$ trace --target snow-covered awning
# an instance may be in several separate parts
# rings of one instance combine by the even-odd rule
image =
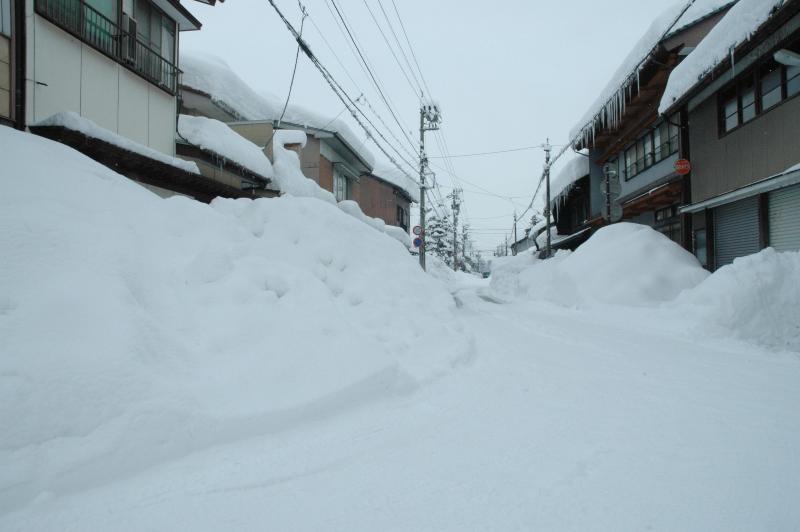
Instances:
[[[592,139],[598,130],[616,128],[624,115],[628,99],[633,93],[634,88],[638,88],[640,74],[666,38],[727,7],[735,0],[689,0],[671,7],[656,18],[623,61],[599,96],[570,131],[570,138],[574,144],[579,142],[585,145]]]
[[[669,111],[697,86],[719,65],[731,57],[737,48],[744,43],[781,7],[789,0],[740,0],[707,35],[683,62],[674,69],[670,76],[659,107],[659,112],[663,114]]]
[[[260,148],[234,131],[224,123],[213,119],[184,115],[180,115],[178,122],[178,133],[185,140],[198,148],[212,152],[239,165],[265,179],[273,177],[273,168],[268,158]]]
[[[199,169],[195,163],[167,155],[154,149],[136,142],[128,138],[101,127],[92,121],[71,111],[57,113],[36,123],[34,127],[61,127],[65,129],[78,132],[88,137],[100,140],[122,149],[168,165],[189,173],[200,174]]]
[[[572,158],[568,159],[551,181],[551,202],[556,202],[566,196],[578,180],[588,175],[590,171],[589,157],[580,153],[576,153]]]

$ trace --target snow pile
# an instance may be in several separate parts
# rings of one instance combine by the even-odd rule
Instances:
[[[242,120],[260,120],[275,121],[279,119],[285,102],[273,94],[256,92],[221,59],[207,54],[200,55],[181,51],[181,66],[183,73],[181,84],[209,95],[213,101]],[[283,122],[337,133],[364,161],[370,167],[374,166],[374,156],[343,120],[329,116],[323,116],[310,110],[294,105],[289,105],[283,118]]]
[[[702,324],[703,333],[713,332],[723,336],[733,335],[738,338],[774,348],[800,352],[800,252],[777,252],[770,247],[756,254],[736,259],[733,264],[722,267],[696,288],[681,295],[676,303],[678,309],[696,316]]]
[[[265,178],[271,178],[273,174],[272,164],[260,148],[235,132],[225,124],[217,120],[207,118],[184,115],[179,115],[178,124],[178,133],[189,143],[202,149],[213,152]]]
[[[656,18],[626,57],[595,101],[570,131],[570,138],[574,141],[581,137],[585,140],[590,139],[596,129],[615,127],[625,110],[625,103],[631,88],[638,84],[640,70],[664,38],[729,5],[732,0],[694,0],[693,4],[686,1],[673,5]],[[690,3],[690,8],[685,8]],[[681,14],[686,9],[685,13]]]
[[[651,306],[675,299],[681,291],[697,286],[708,274],[692,255],[660,233],[647,226],[629,223],[619,223],[599,229],[589,240],[572,253],[560,252],[551,260],[539,261],[530,254],[516,257],[513,261],[502,261],[493,272],[491,287],[505,296],[533,297],[571,307],[584,307],[602,304],[637,306]]]
[[[290,130],[276,130],[273,140],[273,153],[275,178],[279,188],[283,193],[299,197],[311,197],[333,204],[337,204],[335,196],[330,192],[321,188],[316,182],[308,178],[302,173],[298,155],[295,151],[285,148],[286,145],[297,144],[304,147],[307,140],[306,134],[302,131]],[[411,243],[410,236],[399,227],[388,225],[381,219],[369,217],[362,212],[358,204],[353,201],[346,200],[338,203],[339,209],[380,232],[384,233],[398,241],[408,248]]]
[[[155,464],[211,446],[276,431],[403,392],[446,373],[471,356],[468,336],[451,316],[456,306],[447,290],[421,271],[406,249],[323,201],[288,196],[270,199],[215,200],[211,206],[177,196],[165,200],[64,145],[1,127],[0,142],[6,155],[0,178],[0,338],[0,515],[25,504],[41,493],[66,494],[123,479]]]
[[[92,121],[72,111],[68,111],[55,114],[39,122],[34,126],[57,126],[81,133],[89,137],[97,139],[134,153],[147,157],[191,173],[200,174],[196,163],[170,156],[101,127]]]
[[[668,111],[675,102],[680,99],[719,64],[730,57],[733,50],[746,41],[769,19],[774,10],[783,5],[787,0],[740,0],[708,34],[683,62],[676,67],[671,74],[659,107],[660,114]]]
[[[394,166],[386,167],[377,168],[373,171],[373,175],[399,188],[407,193],[413,202],[419,203],[419,183],[407,173]]]

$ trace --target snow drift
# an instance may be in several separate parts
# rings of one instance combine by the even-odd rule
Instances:
[[[684,289],[694,287],[708,275],[693,256],[650,227],[631,223],[619,223],[601,229],[573,253],[560,251],[553,259],[541,262],[528,253],[500,263],[493,273],[491,286],[503,295],[519,295],[541,299],[568,306],[583,307],[599,303],[635,306],[650,306],[673,299]]]
[[[678,310],[691,313],[712,333],[722,336],[730,335],[768,347],[800,352],[800,252],[777,252],[770,247],[756,254],[736,259],[733,264],[722,267],[696,288],[681,295],[675,305]]]
[[[65,146],[6,128],[0,128],[5,163],[0,185],[0,373],[0,513],[10,510],[45,492],[65,493],[98,485],[199,448],[280,429],[402,392],[447,372],[470,354],[469,341],[452,318],[455,303],[447,291],[423,273],[404,247],[324,201],[288,196],[273,199],[217,200],[210,206],[180,196],[165,200]]]
[[[797,305],[800,298],[800,252],[777,252],[769,247],[757,254],[741,258],[711,274],[702,269],[694,257],[679,246],[647,226],[628,223],[619,223],[601,229],[573,253],[560,251],[551,260],[541,261],[528,254],[495,260],[491,289],[503,297],[543,300],[569,307],[589,308],[604,305],[636,307],[655,307],[673,322],[685,323],[680,329],[694,329],[701,335],[731,336],[766,347],[800,352],[800,310]]]

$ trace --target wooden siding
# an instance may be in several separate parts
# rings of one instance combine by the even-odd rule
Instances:
[[[800,96],[788,100],[728,134],[720,137],[718,126],[717,97],[708,99],[690,113],[692,168],[692,202],[699,202],[736,189],[778,173],[800,162],[800,144],[797,140],[800,136]]]
[[[389,225],[397,225],[397,207],[401,206],[409,216],[409,203],[405,198],[398,194],[393,186],[368,175],[362,175],[357,185],[353,187],[353,199],[358,202],[363,212],[369,216],[381,219]]]

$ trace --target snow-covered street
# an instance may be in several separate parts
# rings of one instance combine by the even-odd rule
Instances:
[[[4,530],[792,530],[800,518],[794,495],[800,491],[800,366],[796,304],[800,253],[762,252],[709,275],[683,249],[647,227],[622,223],[601,231],[578,250],[542,262],[525,253],[499,262],[490,282],[431,261],[427,274],[388,231],[351,208],[312,197],[216,201],[210,207],[181,198],[162,199],[64,146],[5,128],[0,134],[26,176],[26,187],[13,180],[0,180],[0,244],[4,250],[0,288],[1,359],[0,529]],[[625,284],[608,272],[627,267]]]
[[[3,530],[498,530],[790,530],[800,518],[793,496],[800,488],[799,356],[764,352],[734,342],[716,347],[662,327],[656,316],[579,312],[544,304],[499,302],[483,286],[451,286],[459,303],[458,317],[472,338],[473,357],[417,390],[396,393],[377,402],[343,403],[338,411],[320,411],[299,423],[284,419],[249,428],[249,437],[201,449],[185,457],[149,467],[113,481],[71,493],[41,494],[31,504],[2,518]]]

